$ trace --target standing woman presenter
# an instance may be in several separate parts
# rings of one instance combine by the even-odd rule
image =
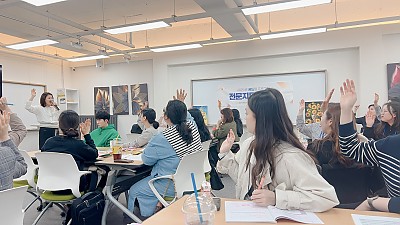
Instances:
[[[56,131],[58,128],[58,119],[60,112],[59,108],[54,101],[53,95],[49,92],[45,92],[41,95],[40,100],[40,106],[36,105],[36,106],[32,105],[32,101],[36,96],[36,90],[32,88],[31,92],[31,96],[26,103],[25,108],[30,112],[36,115],[38,123],[40,124],[39,137],[39,148],[40,150],[48,138],[55,136]]]

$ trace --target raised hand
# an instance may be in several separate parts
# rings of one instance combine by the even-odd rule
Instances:
[[[176,96],[173,96],[174,101],[175,100],[179,100],[183,102],[184,102],[187,95],[188,94],[184,91],[186,90],[181,89],[177,89],[177,91]]]
[[[7,99],[5,97],[1,97],[0,100],[0,110],[8,112],[12,112],[11,111],[7,104]]]
[[[353,109],[354,107],[353,112],[356,113],[357,112],[360,106],[359,103],[358,105],[354,105],[354,106]]]
[[[366,126],[369,127],[373,127],[374,122],[375,122],[376,117],[377,116],[372,113],[373,112],[367,111],[365,118],[366,122]]]
[[[327,110],[328,106],[329,103],[331,99],[335,89],[331,89],[331,90],[328,94],[323,102],[322,101],[321,107],[321,111],[324,112]]]
[[[303,112],[305,108],[305,103],[304,99],[301,99],[300,101],[299,108],[299,112]]]
[[[9,139],[8,131],[10,118],[10,113],[8,112],[3,112],[3,114],[0,114],[0,141],[5,141]]]
[[[91,122],[90,119],[86,119],[85,122],[80,123],[80,130],[83,136],[89,134],[91,126]]]
[[[230,130],[225,141],[221,144],[220,149],[220,153],[224,153],[230,151],[231,148],[233,144],[235,139],[235,135],[232,130],[231,128]]]
[[[374,105],[377,106],[379,101],[379,95],[376,93],[374,93]]]
[[[37,93],[36,94],[36,89],[32,89],[31,92],[31,96],[35,97]]]
[[[217,100],[217,105],[219,110],[221,111],[222,104],[220,100]]]
[[[346,79],[346,82],[343,82],[343,86],[340,89],[341,96],[340,100],[341,112],[340,120],[340,124],[346,124],[351,122],[353,118],[353,114],[352,109],[357,100],[357,96],[355,88],[354,81],[352,80]]]

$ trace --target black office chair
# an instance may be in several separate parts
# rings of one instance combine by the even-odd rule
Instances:
[[[324,164],[322,167],[322,176],[335,188],[340,204],[335,207],[339,208],[354,209],[366,199],[370,193],[369,182],[371,171],[371,167],[364,167],[360,168],[356,167],[347,168],[339,167],[332,166],[328,164]]]

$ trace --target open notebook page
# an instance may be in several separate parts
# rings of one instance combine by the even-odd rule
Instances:
[[[353,222],[354,220],[355,225],[399,225],[400,223],[400,218],[385,217],[377,216],[366,216],[364,215],[352,214]]]

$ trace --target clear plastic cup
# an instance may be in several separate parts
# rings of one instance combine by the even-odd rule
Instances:
[[[199,198],[200,209],[201,213],[199,213],[198,207],[194,194],[193,194],[186,199],[184,203],[182,209],[182,213],[183,211],[185,221],[185,225],[213,225],[215,217],[216,207],[212,199],[207,196],[200,193],[199,194]]]

